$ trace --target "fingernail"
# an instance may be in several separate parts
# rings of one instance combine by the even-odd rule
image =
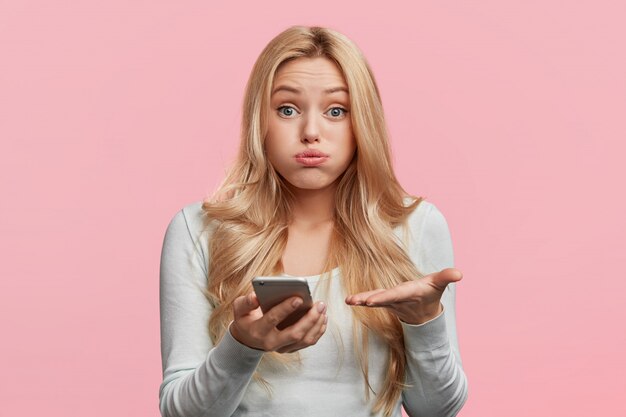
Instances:
[[[298,298],[297,298],[292,301],[292,306],[295,308],[299,307],[302,303],[303,302],[302,299]]]
[[[326,307],[326,305],[322,302],[321,302],[317,305],[317,309],[319,313],[323,313],[325,311]]]

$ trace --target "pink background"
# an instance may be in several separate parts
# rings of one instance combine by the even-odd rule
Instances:
[[[434,202],[449,220],[458,266],[465,275],[457,290],[460,346],[470,383],[470,397],[460,416],[553,416],[626,415],[624,375],[626,371],[625,228],[626,55],[623,1],[536,1],[426,2],[414,6],[387,1],[372,8],[355,1],[225,3],[108,0],[51,2],[16,0],[0,4],[0,314],[0,400],[2,416],[158,416],[158,387],[161,381],[158,309],[158,267],[164,230],[176,210],[213,192],[236,150],[243,89],[254,60],[271,37],[292,24],[323,25],[343,31],[361,47],[377,75],[390,127],[397,171],[407,189]]]

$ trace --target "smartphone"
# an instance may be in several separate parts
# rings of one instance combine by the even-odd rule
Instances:
[[[263,313],[265,313],[273,307],[288,298],[295,296],[300,297],[303,301],[302,305],[275,327],[281,330],[297,322],[303,316],[304,316],[313,305],[313,303],[308,284],[305,278],[291,277],[262,277],[255,277],[252,281],[253,287]]]

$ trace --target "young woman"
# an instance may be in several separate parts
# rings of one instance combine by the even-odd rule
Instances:
[[[282,32],[267,45],[255,64],[245,92],[241,146],[235,165],[214,197],[186,206],[172,218],[165,236],[161,260],[160,291],[163,376],[159,396],[163,417],[270,416],[400,416],[402,405],[410,416],[455,416],[467,397],[467,381],[461,365],[455,325],[455,284],[463,275],[453,267],[452,245],[446,220],[433,204],[405,193],[393,173],[380,94],[370,69],[357,47],[343,35],[329,29],[297,26]],[[280,331],[276,326],[303,302],[293,296],[263,314],[250,282],[255,276],[284,275],[305,277],[317,302],[298,322]]]

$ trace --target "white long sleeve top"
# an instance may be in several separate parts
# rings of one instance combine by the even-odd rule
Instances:
[[[336,267],[329,275],[305,276],[315,300],[323,300],[327,303],[328,329],[316,344],[299,351],[300,361],[289,367],[260,361],[264,353],[240,343],[227,332],[221,341],[214,345],[208,336],[208,321],[212,308],[201,291],[207,284],[209,231],[204,228],[200,201],[183,207],[172,219],[166,231],[161,255],[160,282],[161,345],[163,378],[159,392],[159,407],[163,417],[292,416],[383,416],[371,412],[375,394],[366,399],[362,371],[353,350],[351,308],[344,303],[346,295],[341,285],[341,270]],[[409,416],[455,417],[467,398],[467,381],[462,365],[456,333],[455,306],[455,284],[449,284],[442,297],[443,313],[422,325],[402,324],[407,359],[406,380],[408,385],[395,407],[393,417],[400,417],[402,405]],[[422,201],[409,216],[406,250],[420,272],[427,274],[454,266],[452,243],[447,223],[440,211],[430,202]],[[375,393],[383,385],[387,351],[381,340],[369,333],[369,382]],[[258,370],[271,387],[271,394],[251,377]],[[404,233],[399,226],[395,232],[402,241]]]

